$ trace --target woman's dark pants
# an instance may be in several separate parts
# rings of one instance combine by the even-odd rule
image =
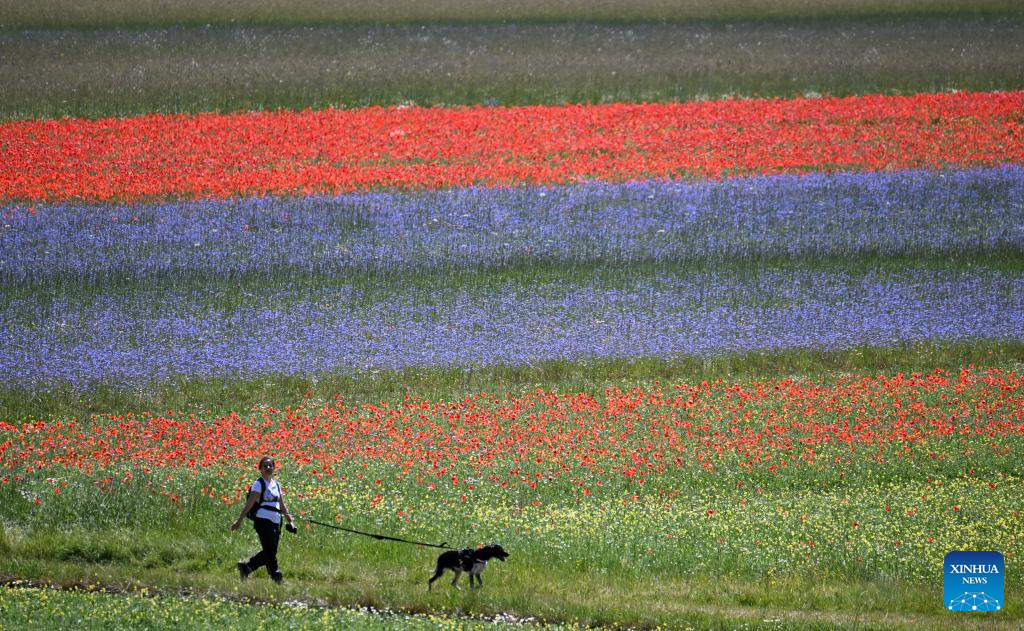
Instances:
[[[253,523],[259,538],[261,546],[261,551],[254,555],[246,564],[250,572],[254,571],[265,565],[272,579],[280,582],[282,575],[278,568],[277,555],[281,531],[280,525],[266,519],[256,518]]]

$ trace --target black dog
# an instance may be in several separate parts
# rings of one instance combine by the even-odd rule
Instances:
[[[488,559],[496,558],[504,562],[510,555],[499,544],[492,544],[478,549],[468,548],[460,550],[452,550],[442,553],[438,558],[435,574],[428,581],[428,592],[432,589],[433,582],[442,576],[446,570],[452,570],[455,576],[451,584],[460,590],[457,582],[463,571],[468,572],[470,581],[470,587],[473,588],[474,577],[479,587],[482,587],[482,579],[480,575],[486,567]]]

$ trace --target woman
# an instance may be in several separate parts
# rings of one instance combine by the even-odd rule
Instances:
[[[255,480],[250,490],[247,501],[239,517],[230,527],[231,532],[237,530],[253,508],[259,505],[254,520],[254,527],[260,540],[261,550],[247,561],[238,562],[237,566],[241,580],[244,581],[254,571],[265,565],[271,578],[278,583],[283,582],[283,574],[278,570],[277,553],[280,537],[281,516],[287,520],[289,532],[296,532],[291,515],[286,508],[279,483],[274,477],[276,465],[272,458],[265,456],[260,460],[259,467],[261,476]]]

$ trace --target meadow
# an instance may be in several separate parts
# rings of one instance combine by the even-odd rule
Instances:
[[[0,29],[0,57],[19,61],[0,65],[0,81],[5,87],[0,106],[0,119],[130,116],[154,112],[235,111],[415,104],[426,106],[645,102],[707,100],[729,97],[816,95],[909,94],[947,90],[1019,90],[1024,88],[1024,15],[1017,13],[970,16],[936,14],[921,17],[808,20],[793,9],[778,20],[616,24],[582,22],[453,24],[445,21],[413,25],[321,25],[304,27],[205,25],[186,28],[170,25],[145,29],[53,30]]]
[[[877,622],[898,611],[897,624],[920,616],[928,625],[956,626],[936,615],[937,603],[925,595],[946,550],[968,546],[997,547],[1005,553],[1009,572],[1021,555],[1017,457],[1021,444],[1022,379],[1015,373],[962,370],[958,375],[945,372],[818,382],[790,379],[735,383],[723,381],[588,394],[537,390],[520,396],[479,394],[456,401],[405,400],[348,406],[342,399],[281,410],[266,407],[219,417],[145,413],[7,425],[1,493],[15,527],[5,528],[6,571],[30,581],[48,581],[56,570],[60,581],[122,590],[149,587],[204,593],[203,589],[325,604],[359,603],[414,612],[440,608],[486,615],[510,611],[536,618],[598,624],[677,626],[716,612],[725,627],[751,615],[782,616],[797,592],[803,609],[821,612],[819,621]],[[287,542],[291,581],[276,597],[267,580],[243,586],[223,570],[247,544],[225,530],[248,476],[238,465],[267,452],[278,454],[296,508],[303,516],[425,542],[502,540],[516,552],[505,566],[492,568],[487,589],[469,598],[451,589],[428,594],[423,588],[433,551],[349,536],[311,524]],[[1014,589],[1008,589],[1006,615],[1015,620]],[[641,600],[623,604],[623,592]]]
[[[1022,623],[1024,347],[1024,19],[1017,4],[1000,0],[679,2],[337,3],[74,3],[0,3],[0,415],[0,621],[21,628],[412,628],[1019,629]],[[272,454],[300,531],[282,539],[283,586],[259,572],[240,584],[234,563],[257,549],[251,528],[229,533],[263,454]],[[949,613],[942,602],[943,557],[952,550],[998,550],[1006,562],[1005,608],[992,614]],[[480,590],[426,584],[439,548],[368,539],[308,520],[455,548],[501,542],[513,556],[489,565]]]
[[[230,5],[186,0],[169,5],[153,0],[107,0],[86,5],[65,0],[41,0],[29,7],[14,0],[0,1],[0,29],[23,29],[155,28],[162,26],[250,25],[307,26],[323,25],[450,24],[513,22],[520,24],[557,22],[646,23],[652,22],[765,20],[796,17],[822,19],[925,17],[934,15],[964,17],[1020,15],[1020,5],[1012,0],[887,0],[826,0],[815,2],[804,0],[724,0],[712,3],[705,0],[639,0],[627,3],[610,0],[514,0],[509,2],[441,0],[427,4],[409,0],[384,0],[370,4],[348,0],[327,3],[322,0],[268,1],[243,0]]]

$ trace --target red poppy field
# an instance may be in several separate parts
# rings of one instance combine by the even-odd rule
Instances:
[[[397,481],[433,489],[445,485],[471,493],[481,487],[568,485],[586,495],[603,487],[653,484],[671,493],[672,478],[680,474],[761,478],[813,469],[816,479],[831,471],[838,479],[865,475],[865,468],[882,471],[907,461],[958,462],[964,454],[958,443],[987,442],[986,465],[1015,460],[1014,448],[1024,433],[1024,375],[964,368],[958,375],[940,370],[925,374],[846,378],[832,385],[790,380],[732,384],[722,381],[606,391],[603,395],[538,391],[518,396],[480,394],[454,402],[408,399],[404,402],[348,405],[342,399],[319,407],[273,408],[212,418],[145,412],[81,420],[0,423],[5,436],[0,452],[5,485],[15,476],[41,472],[103,475],[110,470],[147,473],[156,470],[202,472],[257,460],[261,454],[276,453],[311,482],[331,478],[336,468],[388,465],[396,472],[387,481],[375,480],[375,486]],[[220,487],[210,496],[230,504],[240,496]]]
[[[0,124],[0,142],[7,167],[0,174],[0,199],[51,201],[74,199],[123,202],[151,199],[199,199],[239,196],[328,194],[384,188],[415,189],[478,185],[499,186],[649,179],[714,178],[731,175],[795,173],[831,170],[877,171],[921,167],[962,167],[1024,162],[1023,92],[802,99],[730,100],[692,103],[550,107],[383,108],[238,114],[154,115],[124,119],[27,121]]]

